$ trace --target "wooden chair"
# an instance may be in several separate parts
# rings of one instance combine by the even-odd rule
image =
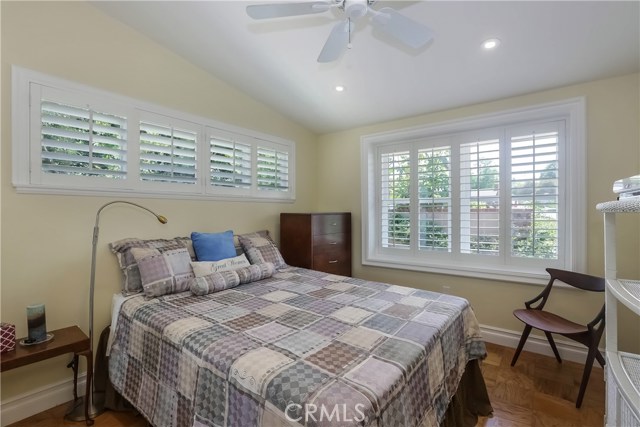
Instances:
[[[595,318],[586,325],[580,325],[543,309],[548,299],[555,280],[559,280],[567,284],[583,290],[597,292],[605,292],[605,280],[602,278],[569,271],[547,268],[550,278],[549,282],[541,293],[531,300],[525,302],[526,309],[518,309],[513,312],[516,318],[525,323],[525,327],[510,366],[514,366],[532,329],[535,328],[544,332],[558,362],[562,362],[553,338],[551,334],[559,334],[578,342],[588,347],[588,351],[581,383],[575,407],[580,409],[595,357],[603,368],[606,362],[597,348],[604,330],[605,322],[605,304]],[[539,301],[537,307],[532,305]]]

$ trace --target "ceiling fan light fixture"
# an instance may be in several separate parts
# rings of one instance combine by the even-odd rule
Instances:
[[[343,92],[345,89],[346,88],[342,85],[336,85],[334,89],[335,89],[335,91],[339,92]]]
[[[495,38],[491,38],[486,40],[482,43],[482,47],[486,50],[492,50],[496,48],[500,45],[501,41],[499,39]]]

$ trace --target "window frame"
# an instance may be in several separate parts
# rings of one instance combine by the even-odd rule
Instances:
[[[12,183],[18,193],[157,198],[271,202],[291,203],[296,200],[295,183],[296,148],[294,141],[149,103],[12,65]],[[124,115],[127,123],[126,179],[111,179],[99,177],[46,174],[41,171],[41,90],[62,94],[62,98],[75,100],[82,105],[105,105],[109,107],[108,113]],[[210,185],[210,157],[208,136],[212,129],[255,144],[254,152],[259,144],[273,146],[287,152],[289,161],[288,170],[288,191],[258,191],[256,183],[256,157],[252,156],[252,189],[247,192],[235,192]],[[196,184],[146,181],[140,179],[140,123],[150,118],[165,119],[165,124],[178,123],[197,133],[196,152]]]
[[[564,262],[560,267],[576,271],[585,271],[586,263],[586,101],[584,96],[570,99],[436,123],[366,135],[361,136],[362,234],[362,264],[364,265],[515,282],[543,284],[549,279],[544,269],[553,263],[538,260],[508,265],[502,263],[481,265],[471,265],[466,262],[471,255],[455,257],[448,253],[442,254],[430,251],[427,257],[409,253],[400,254],[385,250],[379,243],[379,238],[377,219],[380,197],[377,193],[379,180],[378,151],[380,147],[409,145],[416,146],[444,146],[443,140],[474,131],[487,133],[491,128],[512,127],[522,123],[565,120],[564,144],[559,149],[559,162],[560,178],[565,184],[560,183],[559,196],[565,203],[564,221],[558,232],[559,245],[563,248]],[[460,226],[455,218],[459,215],[459,201],[453,196],[452,229],[459,234]],[[452,186],[458,186],[459,164],[452,165]],[[501,144],[501,166],[511,161]],[[510,167],[500,167],[501,181],[505,180]],[[501,212],[501,221],[509,221],[510,206],[506,206],[509,212]],[[501,186],[501,197],[508,197],[507,189]]]

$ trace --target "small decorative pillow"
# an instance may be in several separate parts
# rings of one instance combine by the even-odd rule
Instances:
[[[194,295],[202,296],[207,294],[217,292],[237,286],[240,284],[239,277],[236,271],[231,270],[229,271],[217,272],[204,276],[191,279],[189,283],[189,288]]]
[[[217,261],[190,262],[196,277],[201,277],[212,273],[226,271],[235,270],[239,268],[246,267],[251,265],[245,255],[242,254],[235,257]]]
[[[187,249],[183,248],[161,252],[159,250],[151,248],[132,248],[131,252],[137,263],[139,269],[142,285],[145,295],[152,297],[181,292],[188,290],[190,281],[194,276],[191,266],[191,258]]]
[[[236,250],[234,244],[232,229],[221,233],[206,233],[192,232],[191,237],[196,255],[198,261],[218,261],[223,259],[235,257],[236,255]]]
[[[247,267],[235,270],[239,277],[240,284],[248,283],[260,280],[266,278],[270,277],[275,273],[275,268],[273,263],[267,262],[268,263],[257,264],[251,265]]]
[[[286,264],[279,250],[271,238],[270,238],[268,230],[264,230],[256,232],[237,236],[240,243],[251,264],[262,264],[268,262],[272,263],[276,269],[286,266]]]
[[[144,240],[137,238],[130,238],[124,239],[111,243],[109,246],[112,252],[116,255],[122,274],[122,293],[125,295],[135,294],[143,291],[139,268],[135,259],[131,253],[132,248],[151,248],[156,249],[161,252],[183,248],[186,248],[189,252],[191,259],[195,261],[195,254],[190,237],[177,237],[172,239],[162,239]]]
[[[190,282],[189,288],[193,294],[199,296],[221,291],[227,289],[232,288],[241,284],[248,283],[270,277],[275,273],[275,266],[271,263],[264,263],[257,265],[252,265],[234,270],[216,272],[200,277],[193,278]]]

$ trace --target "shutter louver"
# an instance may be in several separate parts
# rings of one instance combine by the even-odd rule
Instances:
[[[559,201],[559,172],[558,167],[559,131],[551,131],[513,136],[510,141],[511,147],[511,255],[517,257],[558,259]]]
[[[411,179],[410,170],[410,151],[401,151],[399,152],[383,153],[380,158],[381,162],[381,210],[380,214],[381,222],[381,243],[383,248],[410,248],[411,209],[410,198]]]
[[[258,146],[257,151],[257,186],[259,190],[289,191],[289,156],[287,152],[277,150]]]
[[[451,151],[449,147],[421,149],[418,152],[418,189],[419,211],[419,240],[418,245],[419,249],[446,251],[451,251],[450,239],[451,233]]]
[[[500,174],[500,148],[499,139],[487,140],[461,144],[460,151],[460,219],[461,223],[460,232],[460,247],[461,253],[471,254],[500,255],[500,190],[499,186]]]
[[[212,186],[241,188],[248,189],[252,186],[251,150],[251,146],[233,141],[229,141],[218,138],[210,138],[210,182]]]
[[[196,155],[197,139],[197,133],[192,131],[178,129],[173,127],[140,122],[140,177],[142,181],[165,182],[187,184],[196,184],[197,180]]]
[[[41,162],[42,172],[55,174],[89,176],[97,176],[112,179],[126,179],[127,122],[126,118],[96,111],[89,107],[79,107],[43,100],[41,104]]]

